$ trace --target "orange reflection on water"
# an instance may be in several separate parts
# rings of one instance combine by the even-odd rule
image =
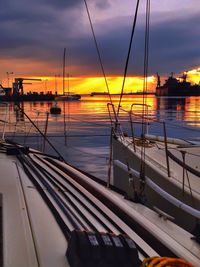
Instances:
[[[157,120],[168,120],[180,123],[182,122],[186,125],[197,127],[200,127],[200,113],[199,109],[200,101],[200,97],[172,98],[158,98],[153,95],[147,95],[144,99],[142,95],[124,95],[122,99],[120,113],[120,118],[124,120],[129,117],[127,111],[130,111],[132,104],[138,104],[133,106],[133,113],[141,116],[143,109],[141,105],[144,102],[149,106],[148,111],[149,119]],[[61,106],[62,112],[60,115],[49,115],[49,124],[48,128],[55,132],[63,132],[63,127],[64,115],[66,121],[70,121],[70,125],[76,122],[76,127],[79,127],[83,121],[92,121],[96,123],[102,123],[106,122],[110,123],[109,119],[109,115],[107,107],[107,103],[111,101],[108,95],[98,96],[83,95],[80,101],[67,102],[59,101],[57,103],[60,108]],[[47,118],[47,113],[55,102],[25,102],[20,104],[21,106],[29,117],[38,125],[44,133],[45,125]],[[28,122],[27,118],[18,112],[15,108],[14,103],[10,103],[9,115],[10,114],[14,113],[14,117],[10,117],[13,122],[19,121],[24,128],[23,120],[24,121]],[[120,99],[120,95],[112,95],[112,102],[115,106],[115,110],[117,111]],[[33,126],[28,126],[32,131],[36,131]],[[60,121],[60,126],[55,125]],[[89,127],[84,125],[81,127]],[[20,129],[20,123],[18,128]]]
[[[200,104],[200,97],[174,98],[176,99],[157,98],[153,95],[146,95],[144,99],[142,95],[124,95],[121,102],[121,110],[130,111],[132,104],[137,104],[133,106],[134,113],[135,112],[141,113],[142,109],[141,103],[145,103],[149,106],[148,109],[150,116],[155,116],[159,110],[159,114],[164,116],[164,113],[168,110],[171,112],[176,110],[176,119],[185,121],[194,126],[199,126],[200,122],[200,112],[199,108]],[[97,96],[83,95],[80,101],[66,102],[58,101],[58,105],[62,108],[62,116],[65,110],[67,116],[69,113],[74,115],[75,117],[77,113],[81,116],[99,116],[99,114],[105,114],[105,116],[108,116],[108,112],[107,105],[110,101],[110,97],[108,95],[102,96]],[[21,104],[27,114],[34,119],[39,111],[42,115],[43,121],[45,121],[46,117],[46,113],[50,111],[50,109],[54,102],[25,102]],[[119,105],[120,95],[111,95],[112,102],[117,110]],[[10,107],[13,111],[15,107],[13,102]]]
[[[81,108],[85,113],[94,115],[97,114],[101,113],[108,114],[107,103],[110,103],[110,99],[108,95],[104,96],[92,96],[94,97],[88,96],[84,96],[83,99],[85,100],[80,102]],[[144,98],[146,99],[143,99],[142,95],[124,95],[122,99],[121,106],[121,113],[125,113],[122,110],[130,111],[132,104],[142,104],[145,100],[145,102],[149,107],[148,109],[151,114],[155,114],[156,113],[157,105],[157,101],[155,97],[156,96],[149,95]],[[119,103],[120,97],[120,95],[111,95],[111,99],[112,103],[114,106],[116,111],[117,111]],[[142,106],[140,105],[134,105],[133,110],[134,108],[134,112],[141,112],[142,110]]]
[[[188,124],[192,126],[200,126],[200,112],[199,108],[200,104],[200,97],[188,97],[186,100],[185,105],[184,120],[188,121]]]

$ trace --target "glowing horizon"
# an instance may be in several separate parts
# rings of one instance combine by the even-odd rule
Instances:
[[[89,94],[92,92],[108,92],[105,81],[104,77],[65,77],[64,84],[65,89],[64,90],[66,92],[71,92],[81,94]],[[52,92],[53,94],[57,91],[58,94],[63,94],[63,78],[54,76],[55,77],[46,77],[35,76],[30,78],[37,79],[41,79],[41,81],[31,81],[31,85],[26,83],[24,80],[24,92],[45,92],[43,93]],[[134,92],[143,91],[144,81],[143,77],[136,76],[138,77],[127,77],[125,83],[124,89],[124,93],[129,93]],[[123,77],[119,76],[111,76],[106,78],[110,94],[116,94],[121,93],[122,87]],[[148,91],[154,91],[156,79],[153,75],[148,78]],[[6,87],[8,82],[4,79],[3,86]],[[10,79],[10,86],[14,79]]]
[[[198,68],[196,68],[189,71],[187,71],[187,77],[189,81],[196,84],[200,84],[200,67]]]
[[[82,76],[78,77],[74,76],[65,77],[64,83],[65,87],[64,92],[71,92],[79,94],[89,94],[92,92],[108,92],[105,81],[104,77],[90,77]],[[24,81],[24,92],[45,92],[43,93],[52,92],[53,94],[57,91],[58,95],[63,93],[63,78],[57,75],[58,76],[30,76],[29,78],[37,79],[41,79],[41,81],[27,81],[27,83],[31,82],[31,84],[26,84],[26,81]],[[141,76],[130,76],[126,78],[124,89],[124,93],[141,92],[143,91],[144,83],[144,78]],[[117,94],[121,93],[122,88],[123,76],[110,76],[106,78],[110,94]],[[187,80],[198,85],[200,81],[200,67],[187,71]],[[148,76],[148,91],[155,91],[157,81],[156,76]],[[8,77],[2,80],[2,84],[5,88],[10,83],[10,87],[15,78],[13,75],[10,75],[9,80]],[[160,78],[163,79],[163,77]]]

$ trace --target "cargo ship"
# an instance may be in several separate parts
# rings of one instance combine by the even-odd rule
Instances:
[[[168,78],[163,85],[161,85],[160,78],[160,77],[157,72],[157,79],[156,96],[200,96],[200,85],[198,84],[192,84],[192,83],[187,81],[187,73],[184,73],[182,77],[178,78],[175,78],[171,72],[171,74]]]

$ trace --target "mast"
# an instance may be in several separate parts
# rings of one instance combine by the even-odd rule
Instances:
[[[63,61],[63,96],[65,93],[65,59],[66,55],[65,57],[66,53],[66,48],[64,48]]]

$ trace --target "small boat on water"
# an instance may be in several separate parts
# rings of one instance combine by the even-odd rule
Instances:
[[[53,105],[50,109],[50,114],[61,114],[61,109],[57,104],[57,102],[54,104]]]
[[[73,94],[71,93],[69,94],[59,95],[55,97],[55,100],[58,101],[77,101],[81,99],[81,95],[77,94]]]
[[[126,197],[136,202],[140,202],[157,211],[160,216],[166,216],[185,229],[200,236],[200,145],[188,140],[175,139],[167,137],[166,128],[166,122],[157,120],[159,126],[153,134],[149,135],[149,125],[153,125],[156,120],[151,119],[151,115],[148,111],[147,93],[149,89],[148,79],[149,53],[150,15],[151,12],[150,1],[146,1],[145,41],[144,62],[144,80],[142,94],[142,103],[133,103],[129,110],[122,110],[122,97],[124,93],[124,87],[127,75],[127,69],[130,58],[130,53],[136,24],[133,23],[131,39],[129,45],[121,92],[117,110],[113,103],[108,104],[112,130],[111,139],[112,145],[110,149],[110,163],[113,162],[114,169],[113,174],[113,185],[126,192]],[[160,96],[165,95],[190,95],[190,92],[198,92],[199,86],[193,86],[185,80],[188,75],[184,75],[181,82],[174,78],[173,73],[164,86],[161,86],[159,74],[156,91],[156,94]],[[137,17],[138,4],[135,13]],[[161,136],[154,135],[161,132]],[[156,114],[156,119],[160,116]],[[126,130],[124,131],[124,124]],[[140,128],[139,132],[136,130]]]
[[[77,101],[81,99],[81,95],[77,94],[73,94],[75,93],[69,91],[69,81],[70,77],[69,76],[69,72],[68,75],[68,84],[67,93],[65,90],[65,69],[66,53],[66,48],[64,48],[63,61],[63,82],[62,87],[63,93],[60,95],[55,96],[55,101]]]

